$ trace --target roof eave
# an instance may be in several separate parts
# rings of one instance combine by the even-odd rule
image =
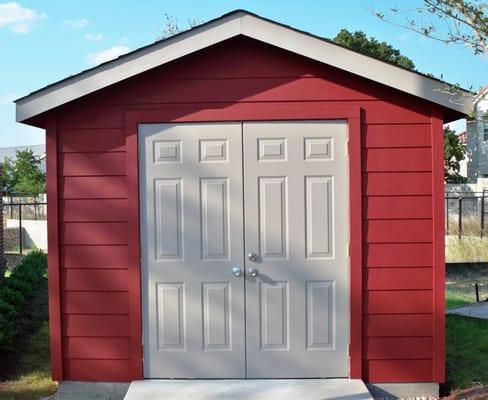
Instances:
[[[243,35],[332,66],[427,100],[463,114],[468,114],[472,106],[473,98],[469,92],[462,90],[452,91],[447,83],[401,68],[344,48],[312,35],[243,11],[236,11],[170,38],[160,41],[42,89],[16,101],[16,118],[19,123],[42,113],[138,74],[236,36]]]

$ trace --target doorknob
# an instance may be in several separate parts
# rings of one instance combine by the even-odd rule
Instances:
[[[257,254],[253,252],[248,254],[248,259],[253,262],[256,262],[257,260]]]
[[[248,271],[248,275],[252,277],[256,277],[259,273],[257,269],[255,268],[250,268]]]
[[[242,276],[243,272],[241,268],[239,267],[233,267],[232,270],[232,275],[236,277],[238,277]]]

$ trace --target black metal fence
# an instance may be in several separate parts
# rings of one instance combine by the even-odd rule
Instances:
[[[460,238],[465,235],[483,237],[488,235],[487,219],[486,215],[488,212],[488,190],[480,192],[468,192],[446,193],[445,200],[445,227],[447,235],[456,235]]]
[[[26,249],[37,247],[24,226],[32,221],[47,220],[47,202],[34,198],[3,196],[3,213],[4,241],[5,252],[10,253],[16,253],[23,254]],[[42,237],[47,238],[47,228],[44,232],[37,233]]]

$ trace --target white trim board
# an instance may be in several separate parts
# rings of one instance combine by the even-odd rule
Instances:
[[[21,122],[47,111],[106,87],[184,56],[239,35],[243,35],[332,66],[410,94],[467,115],[471,107],[473,99],[468,92],[460,90],[455,93],[449,93],[447,83],[426,76],[364,55],[315,36],[263,18],[245,11],[238,10],[170,38],[159,41],[96,67],[46,87],[16,101],[16,121]]]

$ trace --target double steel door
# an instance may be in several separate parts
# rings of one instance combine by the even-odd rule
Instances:
[[[143,124],[139,125],[141,234],[142,247],[144,370],[146,378],[287,378],[344,377],[349,375],[349,300],[347,124],[343,121],[301,121],[297,122],[252,122],[168,124]]]

